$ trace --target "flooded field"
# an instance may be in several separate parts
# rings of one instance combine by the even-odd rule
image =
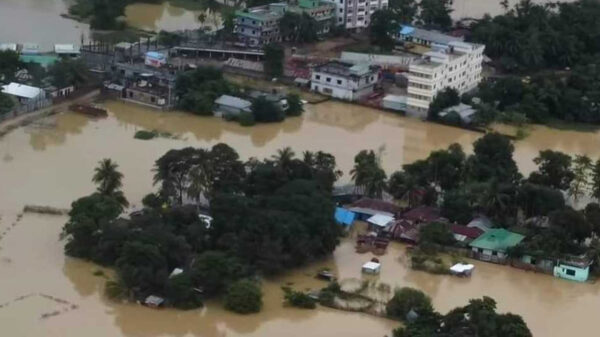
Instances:
[[[298,153],[304,150],[322,150],[334,153],[345,174],[342,180],[347,181],[353,158],[358,150],[383,148],[383,166],[389,172],[408,162],[425,157],[431,150],[445,147],[452,142],[459,142],[470,152],[470,145],[480,134],[423,122],[356,106],[332,102],[309,106],[303,117],[289,119],[282,123],[246,128],[214,118],[203,118],[175,112],[161,112],[110,100],[106,105],[110,112],[109,118],[96,120],[70,113],[61,114],[10,133],[0,140],[0,317],[1,330],[11,336],[226,336],[386,336],[398,323],[379,318],[321,308],[312,312],[283,307],[280,286],[291,282],[296,289],[319,288],[325,285],[312,277],[321,267],[328,267],[342,278],[360,277],[360,266],[372,256],[355,254],[352,241],[344,241],[332,257],[264,283],[265,308],[259,315],[239,316],[224,311],[219,303],[209,302],[205,308],[186,312],[171,310],[152,310],[133,304],[113,303],[102,296],[105,277],[92,275],[100,267],[63,256],[63,243],[57,239],[66,217],[32,215],[18,216],[25,204],[36,204],[67,208],[71,201],[92,191],[91,173],[98,159],[109,157],[116,161],[124,174],[124,193],[135,204],[152,189],[151,167],[155,159],[170,149],[188,146],[209,146],[218,142],[226,142],[237,150],[243,158],[269,156],[281,147],[290,146]],[[464,303],[470,298],[488,295],[498,300],[500,311],[513,311],[522,315],[536,336],[563,336],[577,332],[587,336],[595,328],[594,319],[600,308],[600,287],[596,284],[580,284],[500,266],[476,262],[476,272],[470,280],[410,271],[402,244],[393,244],[382,259],[383,267],[379,280],[393,286],[410,286],[420,288],[431,296],[436,307],[443,312]],[[600,156],[600,134],[556,130],[536,126],[527,139],[516,143],[516,158],[523,172],[533,169],[531,159],[541,149],[552,148],[573,154],[584,153],[596,158]],[[132,135],[139,129],[156,129],[176,134],[180,139],[135,140]]]
[[[215,30],[222,26],[221,15],[208,9],[204,10],[188,10],[178,7],[172,6],[168,1],[161,4],[152,4],[140,3],[129,5],[126,9],[125,14],[127,18],[127,22],[130,26],[144,30],[155,31],[165,30],[170,31],[205,28]]]

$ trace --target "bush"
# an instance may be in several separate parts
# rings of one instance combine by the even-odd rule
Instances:
[[[158,136],[158,132],[154,131],[156,130],[151,131],[143,130],[139,130],[141,131],[137,131],[134,136],[135,139],[145,140],[149,140],[154,138]]]
[[[288,94],[286,98],[288,104],[288,108],[286,112],[287,116],[300,116],[304,110],[300,96],[296,94]]]
[[[386,311],[389,316],[396,319],[404,320],[407,314],[412,310],[421,315],[433,312],[433,308],[431,302],[431,300],[426,294],[419,290],[411,288],[405,287],[395,291],[394,297],[387,302]]]
[[[292,306],[300,308],[308,309],[312,309],[316,308],[316,300],[312,298],[308,295],[302,292],[295,291],[288,287],[281,287],[285,294],[284,297],[286,303]]]
[[[238,117],[238,122],[239,122],[241,126],[252,126],[256,124],[255,119],[253,113],[249,112],[241,112],[239,116]]]
[[[244,279],[236,282],[231,285],[228,290],[224,300],[225,302],[225,308],[231,311],[241,314],[246,314],[259,312],[262,307],[262,291],[259,285],[253,281],[248,279]]]

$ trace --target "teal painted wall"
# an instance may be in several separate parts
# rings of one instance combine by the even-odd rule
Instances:
[[[582,282],[587,281],[589,274],[589,266],[583,269],[567,265],[560,264],[554,267],[554,276],[557,277],[575,281]]]

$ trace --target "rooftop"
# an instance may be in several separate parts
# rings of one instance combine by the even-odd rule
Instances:
[[[502,228],[492,229],[483,234],[469,244],[472,247],[496,251],[506,252],[507,248],[513,247],[520,243],[525,237],[525,236],[507,230]]]
[[[356,65],[352,63],[335,60],[326,63],[315,67],[315,71],[321,72],[328,73],[341,76],[360,76],[365,75],[373,71],[373,67],[368,63],[360,63]]]
[[[246,100],[236,97],[227,95],[223,95],[216,99],[214,103],[220,105],[228,106],[240,109],[245,109],[249,108],[253,104],[252,103]]]
[[[368,198],[362,198],[350,205],[350,210],[357,209],[371,211],[373,215],[379,213],[392,215],[399,214],[402,209],[398,206],[392,203],[381,200]]]
[[[247,17],[253,19],[263,21],[261,20],[278,19],[282,17],[287,7],[287,3],[273,3],[266,5],[247,8],[242,10],[238,10],[235,12],[236,16],[240,16]]]
[[[402,218],[411,221],[430,222],[442,219],[440,209],[435,207],[425,206],[419,206],[408,211],[402,214]]]
[[[447,44],[453,41],[463,41],[463,37],[457,37],[444,34],[440,32],[418,28],[406,25],[400,26],[399,33],[400,35],[409,36],[422,40],[429,41],[433,43],[443,44]]]
[[[55,44],[54,49],[55,53],[58,54],[79,54],[80,52],[80,48],[72,44]]]
[[[30,99],[38,96],[43,90],[39,88],[33,87],[13,82],[9,84],[2,86],[2,92],[6,94]]]

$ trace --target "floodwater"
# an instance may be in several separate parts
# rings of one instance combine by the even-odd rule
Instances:
[[[304,150],[323,150],[335,154],[347,182],[353,156],[361,149],[381,149],[384,168],[390,172],[409,162],[426,157],[431,150],[442,148],[453,142],[461,143],[471,152],[470,144],[481,134],[419,121],[348,104],[330,102],[308,106],[305,115],[278,123],[247,128],[212,117],[200,117],[174,112],[161,112],[110,100],[106,105],[110,112],[109,118],[96,120],[66,112],[15,130],[0,140],[0,325],[7,336],[202,336],[207,337],[238,336],[387,336],[398,323],[381,318],[323,308],[310,311],[283,307],[280,287],[290,282],[298,289],[317,288],[325,285],[312,277],[321,267],[328,267],[342,278],[360,277],[360,266],[372,257],[355,253],[351,241],[344,241],[331,257],[263,283],[265,307],[258,315],[240,316],[226,312],[218,302],[209,302],[205,308],[191,311],[153,310],[134,304],[115,303],[103,297],[104,277],[92,275],[99,266],[63,256],[63,243],[58,238],[66,217],[34,215],[18,216],[25,204],[45,205],[65,208],[76,198],[90,193],[94,188],[90,179],[97,161],[108,157],[116,161],[124,175],[124,193],[134,205],[153,189],[151,167],[154,161],[169,149],[190,146],[208,147],[218,142],[224,142],[235,148],[243,158],[271,156],[279,147],[290,146],[298,153]],[[442,312],[466,303],[467,299],[486,295],[497,299],[500,311],[512,311],[522,315],[536,336],[592,335],[596,328],[595,319],[600,309],[600,287],[596,284],[580,284],[497,265],[475,262],[476,270],[471,279],[436,276],[408,269],[403,245],[392,244],[382,260],[383,268],[379,280],[393,286],[412,286],[423,290],[432,297],[435,307]],[[526,172],[533,168],[531,160],[540,149],[552,148],[573,154],[584,153],[596,158],[600,156],[600,134],[556,130],[534,126],[529,137],[516,143],[516,158],[521,169]],[[156,129],[177,135],[180,139],[135,140],[132,135],[139,129]]]
[[[60,17],[61,14],[68,13],[68,4],[74,0],[0,0],[0,43],[6,42],[21,43],[31,42],[39,44],[46,51],[52,50],[54,44],[67,43],[80,44],[82,34],[86,42],[89,34],[89,25]],[[185,9],[173,6],[167,2],[160,4],[151,4],[139,3],[128,6],[126,10],[126,19],[131,26],[142,29],[155,31],[164,30],[197,29],[203,27],[212,29],[221,25],[221,16],[208,10],[202,11]],[[495,15],[503,12],[499,0],[454,0],[452,16],[455,20],[464,17],[478,18],[487,13]],[[533,0],[538,3],[554,2],[551,0]],[[512,5],[519,0],[508,0]]]
[[[129,5],[126,9],[125,14],[129,25],[136,28],[152,31],[159,31],[163,30],[170,31],[205,28],[211,30],[215,30],[222,26],[222,22],[220,14],[209,9],[203,10],[188,10],[178,7],[172,6],[168,1],[161,4],[154,4],[140,3]]]

